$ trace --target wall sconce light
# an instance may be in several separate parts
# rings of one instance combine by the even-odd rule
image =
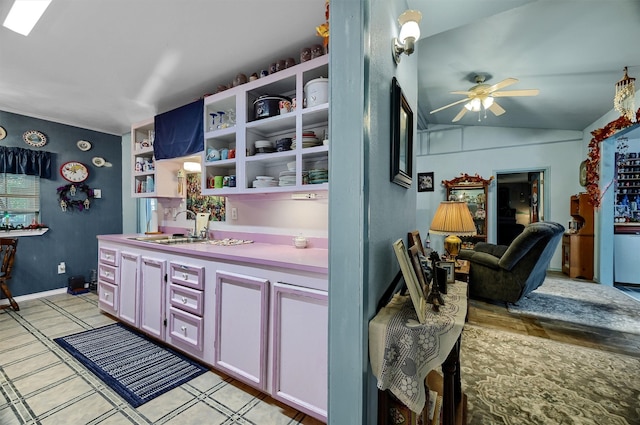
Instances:
[[[401,26],[399,36],[392,39],[392,52],[396,64],[400,62],[401,54],[404,53],[409,57],[414,51],[415,42],[420,38],[420,30],[419,23],[422,18],[421,12],[416,10],[407,10],[400,15],[398,21]]]

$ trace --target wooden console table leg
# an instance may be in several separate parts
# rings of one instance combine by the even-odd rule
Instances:
[[[443,376],[443,419],[444,425],[455,425],[455,409],[456,403],[461,399],[461,390],[459,356],[460,344],[460,337],[458,339],[442,366]]]

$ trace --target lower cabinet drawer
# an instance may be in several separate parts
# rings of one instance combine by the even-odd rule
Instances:
[[[203,315],[203,292],[201,291],[185,287],[180,285],[176,285],[172,283],[170,286],[170,303],[173,307],[201,316]]]
[[[169,319],[169,327],[170,337],[174,343],[178,343],[202,352],[204,346],[203,341],[204,332],[203,327],[203,319],[190,313],[171,307],[170,306]]]
[[[118,270],[117,267],[112,266],[100,263],[98,266],[98,278],[102,280],[110,283],[116,285],[118,284],[117,273]]]
[[[99,308],[103,310],[111,313],[116,314],[118,310],[118,288],[117,286],[103,281],[99,281],[98,286]]]

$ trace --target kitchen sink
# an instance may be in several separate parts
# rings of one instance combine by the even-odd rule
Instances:
[[[203,243],[220,246],[230,246],[254,243],[252,240],[232,239],[227,238],[225,239],[208,239],[183,236],[178,236],[158,235],[156,236],[147,236],[133,237],[128,239],[159,244],[171,245],[176,244],[182,244]]]
[[[155,236],[148,236],[134,237],[130,239],[139,241],[148,242],[159,244],[172,244],[195,243],[206,242],[207,240],[203,238],[190,237],[184,236],[176,236],[160,235]]]

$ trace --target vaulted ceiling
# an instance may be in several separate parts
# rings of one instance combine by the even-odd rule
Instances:
[[[128,133],[131,123],[177,107],[216,90],[217,85],[230,83],[238,72],[251,75],[278,59],[299,58],[300,48],[321,42],[314,29],[324,21],[324,0],[237,0],[233,1],[117,0],[55,0],[28,38],[0,27],[0,109],[115,134]],[[630,76],[640,76],[640,53],[635,45],[640,38],[640,0],[408,0],[408,6],[423,11],[422,38],[417,45],[419,72],[418,122],[421,128],[450,123],[463,105],[457,105],[432,115],[429,111],[462,98],[448,92],[472,87],[474,74],[488,74],[490,85],[511,76],[520,80],[507,89],[540,89],[538,97],[504,98],[497,100],[507,113],[499,116],[468,113],[456,124],[581,130],[611,109],[615,82],[621,78],[623,66],[629,66]],[[0,2],[0,21],[4,19],[12,2]]]

